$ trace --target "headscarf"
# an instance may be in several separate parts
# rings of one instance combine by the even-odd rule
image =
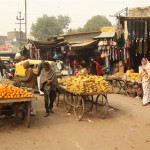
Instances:
[[[150,77],[150,63],[147,58],[145,58],[147,61],[146,65],[142,64],[142,70],[145,69],[146,69],[149,77]]]
[[[46,91],[50,91],[51,89],[56,90],[59,86],[58,87],[58,82],[57,77],[54,71],[49,64],[49,70],[42,69],[40,76],[40,87],[42,88],[43,87]],[[45,82],[48,80],[52,80],[52,84],[50,85],[49,85]]]

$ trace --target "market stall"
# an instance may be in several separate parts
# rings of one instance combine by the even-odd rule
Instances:
[[[2,116],[11,118],[11,116],[20,117],[22,118],[28,128],[30,127],[30,123],[31,105],[31,101],[37,100],[37,99],[31,92],[30,93],[28,88],[28,91],[14,86],[12,85],[12,81],[4,80],[0,82],[0,115]]]

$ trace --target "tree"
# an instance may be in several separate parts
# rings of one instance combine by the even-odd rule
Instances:
[[[97,15],[95,16],[94,16],[86,22],[86,23],[83,28],[84,31],[87,32],[96,31],[100,30],[100,27],[109,26],[111,26],[111,23],[105,16]]]
[[[64,16],[60,15],[58,17],[52,16],[43,15],[43,16],[38,18],[35,24],[34,22],[31,27],[31,33],[30,33],[35,39],[43,41],[46,41],[49,36],[56,35],[63,33],[63,30],[67,28],[71,20],[70,19],[68,16]]]
[[[79,33],[83,33],[84,32],[83,28],[79,27],[80,28],[74,29],[70,28],[67,33],[70,34]]]

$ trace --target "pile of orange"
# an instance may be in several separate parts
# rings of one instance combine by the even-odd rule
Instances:
[[[29,97],[33,97],[33,94],[27,91],[17,87],[13,86],[7,86],[1,85],[0,88],[0,99],[15,98],[22,98]]]

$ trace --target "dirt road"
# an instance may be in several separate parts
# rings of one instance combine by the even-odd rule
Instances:
[[[36,107],[37,111],[37,115],[31,118],[31,128],[26,128],[24,124],[20,122],[15,123],[14,120],[0,120],[0,150],[150,150],[150,106],[141,106],[141,100],[131,98],[121,95],[109,95],[109,104],[114,107],[120,110],[116,110],[110,109],[108,119],[100,119],[97,114],[93,113],[86,115],[82,122],[76,121],[73,113],[70,115],[67,114],[61,103],[59,107],[54,108],[55,113],[50,115],[48,118],[43,117],[45,112],[44,108],[43,97],[38,97],[38,101],[35,102]]]

